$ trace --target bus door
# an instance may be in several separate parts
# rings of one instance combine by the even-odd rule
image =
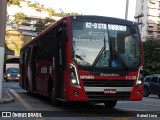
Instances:
[[[23,52],[22,55],[22,56],[21,60],[22,58],[21,62],[21,66],[20,67],[22,68],[21,75],[22,77],[21,80],[22,78],[21,83],[22,81],[21,85],[22,83],[22,88],[24,88],[25,74],[25,54],[27,53]]]
[[[32,87],[33,92],[34,91],[38,90],[36,88],[36,60],[37,46],[35,45],[32,46],[31,55],[30,64],[29,64],[32,72],[31,73]]]
[[[57,35],[58,41],[58,50],[59,52],[58,56],[59,54],[58,58],[59,56],[58,61],[58,69],[57,80],[57,84],[56,84],[58,91],[57,89],[57,94],[59,98],[64,98],[64,90],[63,92],[64,88],[64,72],[66,68],[66,42],[63,40],[65,39],[64,32],[66,31],[62,31],[65,29],[61,28],[63,29],[60,28]]]

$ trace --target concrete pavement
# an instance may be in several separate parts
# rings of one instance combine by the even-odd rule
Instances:
[[[10,88],[6,88],[2,87],[2,98],[0,98],[0,104],[4,104],[14,102],[14,99],[8,91],[10,91],[8,89]]]

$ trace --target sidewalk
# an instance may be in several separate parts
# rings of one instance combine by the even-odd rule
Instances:
[[[14,98],[9,94],[11,93],[8,93],[9,89],[7,88],[3,88],[2,86],[2,98],[0,98],[0,104],[4,104],[14,102]]]

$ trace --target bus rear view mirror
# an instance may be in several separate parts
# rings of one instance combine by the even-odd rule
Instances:
[[[67,42],[68,40],[68,35],[67,26],[67,22],[65,21],[63,22],[62,33],[64,42]]]
[[[67,42],[68,40],[68,34],[67,27],[63,27],[62,32],[62,34],[64,42]]]
[[[69,41],[68,40],[68,34],[67,27],[63,27],[59,29],[58,32],[58,36],[60,39],[60,41],[65,42]]]

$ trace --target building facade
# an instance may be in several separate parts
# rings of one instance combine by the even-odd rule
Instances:
[[[60,19],[61,17],[54,16],[50,16],[47,10],[48,9],[41,5],[33,6],[31,6],[31,3],[26,0],[27,1],[21,1],[19,5],[9,4],[7,4],[7,23],[5,43],[6,43],[6,58],[9,58],[15,56],[19,56],[20,52],[20,48],[24,45],[28,43],[31,39],[38,35],[41,31],[54,22]],[[15,22],[15,15],[18,13],[24,13],[26,17],[24,21],[22,23],[21,21]],[[41,26],[42,23],[47,24],[47,26]],[[46,22],[46,20],[51,20],[48,22]],[[39,26],[36,24],[40,24]],[[37,29],[40,28],[41,27],[41,29]]]
[[[30,2],[24,1],[25,2],[21,1],[19,5],[12,5],[14,4],[7,5],[7,17],[8,15],[7,26],[9,27],[16,28],[22,32],[22,34],[32,36],[34,37],[35,36],[38,34],[38,30],[37,32],[36,29],[35,24],[40,20],[42,21],[46,19],[47,18],[53,19],[55,21],[59,20],[62,17],[50,16],[49,14],[45,7],[42,5],[40,5],[36,7],[30,6]],[[20,23],[18,26],[14,23],[15,15],[16,13],[20,13],[18,12],[24,13],[27,17],[27,21],[25,21],[25,24]]]
[[[136,7],[135,18],[138,23],[139,23],[139,27],[141,34],[143,42],[144,41],[148,38],[153,38],[160,39],[160,0],[136,0]]]

